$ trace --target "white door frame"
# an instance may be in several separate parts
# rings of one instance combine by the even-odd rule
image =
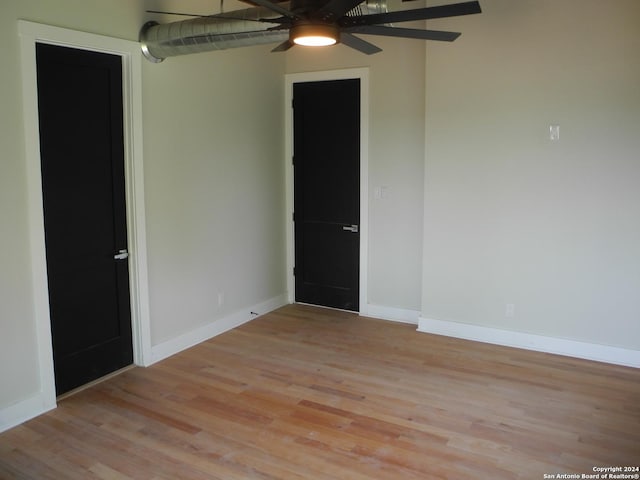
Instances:
[[[367,293],[368,267],[368,160],[369,134],[369,68],[354,68],[348,69],[286,74],[285,79],[284,111],[285,115],[285,171],[286,193],[286,219],[287,294],[289,303],[293,303],[295,299],[295,279],[293,273],[293,268],[295,264],[295,244],[293,214],[294,208],[294,179],[292,157],[293,159],[293,110],[292,106],[293,92],[293,84],[298,83],[350,79],[360,79],[360,216],[359,277],[359,313],[365,314],[367,310],[368,297]]]
[[[56,401],[46,261],[37,95],[36,43],[45,43],[118,55],[122,58],[126,204],[129,257],[129,268],[133,351],[135,364],[145,366],[152,363],[148,290],[143,172],[141,84],[141,60],[139,43],[19,20],[18,25],[21,54],[26,167],[27,173],[28,219],[30,246],[34,311],[40,375],[40,398],[44,411],[55,407]]]

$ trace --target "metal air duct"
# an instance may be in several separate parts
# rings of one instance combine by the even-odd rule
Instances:
[[[196,53],[284,41],[288,36],[288,30],[267,30],[276,24],[260,22],[260,19],[276,18],[282,16],[262,6],[252,8],[165,24],[158,24],[154,22],[149,22],[144,25],[140,33],[140,41],[142,45],[142,51],[146,58],[153,62],[159,62],[168,57]]]

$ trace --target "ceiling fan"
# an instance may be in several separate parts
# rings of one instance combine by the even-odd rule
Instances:
[[[479,1],[473,1],[392,12],[380,11],[378,3],[362,0],[295,0],[282,4],[269,0],[249,0],[256,7],[208,16],[202,16],[189,20],[160,25],[155,22],[147,22],[141,31],[140,38],[145,56],[152,61],[161,61],[168,56],[203,51],[281,41],[272,51],[277,52],[286,51],[295,45],[314,46],[323,46],[341,43],[358,51],[369,55],[382,51],[379,47],[354,34],[374,35],[451,42],[460,36],[459,32],[394,27],[394,23],[450,17],[481,13]],[[149,10],[149,12],[176,15],[184,14]]]

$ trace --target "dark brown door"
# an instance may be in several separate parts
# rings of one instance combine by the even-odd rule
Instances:
[[[37,44],[38,100],[46,251],[56,387],[58,395],[133,363],[129,289],[124,172],[122,69],[120,56],[42,44]]]
[[[300,302],[357,311],[359,307],[360,141],[360,79],[296,83],[293,87],[294,107],[294,188],[295,252],[295,300]]]

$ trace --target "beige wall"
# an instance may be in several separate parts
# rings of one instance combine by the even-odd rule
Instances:
[[[633,0],[598,1],[594,0],[482,0],[483,15],[433,22],[432,28],[460,28],[463,34],[452,50],[434,42],[427,44],[426,85],[427,95],[425,213],[422,317],[516,331],[638,350],[640,338],[640,139],[640,2]],[[549,125],[560,124],[560,141],[549,142]],[[505,304],[515,304],[515,316],[505,316]]]
[[[369,223],[368,301],[373,305],[420,311],[425,317],[637,349],[640,336],[640,161],[640,64],[636,60],[640,45],[640,4],[635,0],[481,0],[485,14],[430,22],[430,27],[463,31],[463,36],[452,45],[373,37],[385,52],[368,57],[340,46],[310,54],[298,47],[283,55],[269,54],[270,45],[170,59],[159,65],[143,63],[144,156],[152,343],[158,345],[215,322],[248,306],[285,293],[283,118],[284,74],[355,67],[370,68]],[[134,40],[150,6],[177,7],[177,2],[7,0],[0,3],[0,105],[0,226],[0,421],[4,410],[32,396],[40,389],[31,284],[17,18]],[[547,138],[549,124],[560,124],[561,142],[550,143]],[[388,199],[374,199],[376,186],[388,187]],[[208,0],[191,0],[187,7],[210,9]],[[514,317],[504,317],[506,303],[516,304]],[[395,0],[392,8],[412,8]]]
[[[243,308],[283,294],[285,287],[283,128],[283,88],[282,59],[269,53],[271,45],[171,58],[157,65],[146,62],[143,66],[144,81],[145,188],[147,199],[147,227],[150,264],[149,269],[153,343],[157,344]],[[218,293],[223,296],[223,304],[218,306]]]

